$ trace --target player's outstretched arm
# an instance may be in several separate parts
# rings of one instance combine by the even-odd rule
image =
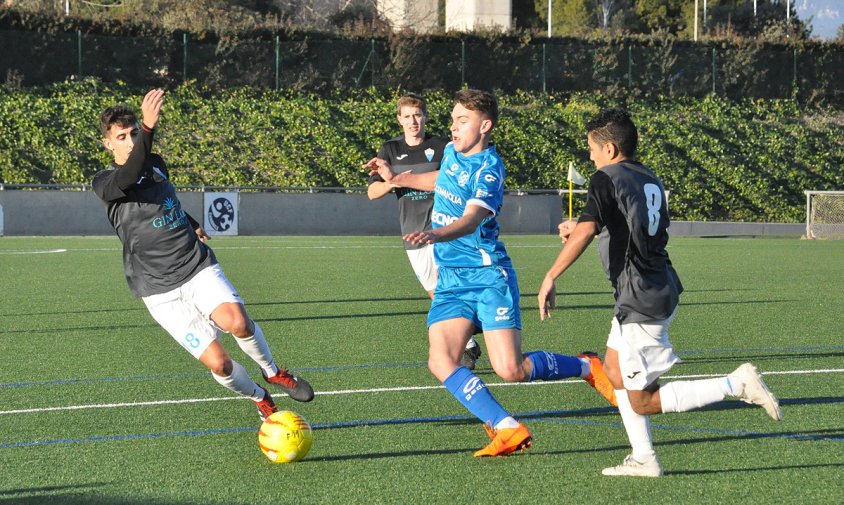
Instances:
[[[446,242],[474,232],[485,218],[490,214],[489,210],[477,205],[468,205],[465,210],[463,216],[447,226],[431,230],[415,232],[403,235],[403,239],[415,245],[431,244],[437,242]]]
[[[393,191],[395,186],[391,184],[384,181],[377,181],[370,183],[367,189],[367,195],[370,200],[379,199]]]
[[[391,181],[391,183],[397,187],[402,187],[414,189],[422,191],[434,191],[437,177],[439,173],[439,170],[422,173],[412,173],[409,171],[403,172],[395,175]]]
[[[396,186],[390,182],[394,175],[389,162],[380,158],[376,157],[371,159],[363,165],[364,170],[368,168],[370,177],[377,175],[382,179],[370,183],[367,189],[367,195],[370,200],[378,199],[393,191]]]
[[[538,302],[541,321],[550,316],[550,309],[555,308],[555,297],[556,291],[555,280],[567,270],[580,256],[585,250],[598,232],[597,223],[587,221],[578,223],[567,239],[563,248],[547,273],[538,291]]]

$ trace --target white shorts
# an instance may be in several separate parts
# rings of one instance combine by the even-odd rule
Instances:
[[[625,389],[632,390],[642,390],[655,381],[675,364],[682,360],[673,353],[673,348],[669,338],[668,329],[677,312],[677,307],[668,319],[651,321],[640,323],[620,324],[614,316],[606,347],[617,350],[620,370]]]
[[[406,250],[409,260],[418,280],[426,291],[432,291],[436,288],[437,278],[437,266],[434,261],[434,244],[429,244],[422,248],[411,250]]]
[[[202,270],[186,283],[171,291],[142,298],[153,318],[185,349],[198,359],[211,343],[218,338],[220,331],[210,318],[211,313],[222,304],[232,302],[243,303],[241,299],[226,277],[218,263]]]

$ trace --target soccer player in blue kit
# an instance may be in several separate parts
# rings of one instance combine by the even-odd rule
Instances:
[[[427,134],[426,129],[428,114],[425,99],[418,94],[408,93],[397,100],[397,119],[403,130],[403,135],[392,139],[383,144],[374,158],[365,164],[364,168],[376,168],[374,159],[382,159],[388,162],[393,169],[399,171],[409,170],[414,173],[421,173],[439,170],[444,148],[449,142],[448,138]],[[410,188],[397,188],[383,180],[376,170],[370,177],[367,192],[369,198],[374,201],[394,191],[399,203],[400,226],[403,235],[418,230],[426,230],[431,228],[431,212],[433,205],[434,195],[432,191],[422,191]],[[434,261],[433,244],[413,245],[404,241],[406,252],[417,278],[432,300],[437,277],[437,266]],[[471,337],[463,354],[461,363],[469,369],[474,369],[476,362],[481,355],[480,345]]]
[[[615,398],[597,355],[584,353],[576,357],[540,351],[523,354],[521,350],[521,324],[518,283],[511,261],[502,242],[498,240],[499,229],[496,217],[503,206],[505,167],[494,146],[489,146],[491,132],[498,119],[498,102],[493,95],[485,91],[466,89],[456,93],[451,125],[452,143],[446,146],[439,172],[425,174],[394,173],[386,160],[376,160],[379,174],[387,181],[397,186],[433,190],[435,195],[432,217],[433,229],[404,234],[405,240],[414,244],[434,244],[435,260],[439,268],[439,276],[428,318],[429,336],[429,368],[455,398],[483,422],[491,443],[474,453],[475,457],[506,455],[531,446],[531,432],[498,403],[482,380],[469,369],[460,365],[460,359],[467,342],[476,329],[482,329],[491,365],[498,376],[507,381],[555,380],[570,377],[583,377],[613,403]]]

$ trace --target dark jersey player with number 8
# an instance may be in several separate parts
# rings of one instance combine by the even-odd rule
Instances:
[[[614,290],[615,304],[604,363],[607,376],[615,390],[618,407],[633,452],[619,465],[605,468],[602,473],[609,476],[659,477],[664,473],[653,449],[649,421],[650,414],[688,411],[723,400],[727,395],[762,406],[773,419],[780,420],[782,414],[776,399],[770,392],[755,367],[749,363],[743,364],[731,374],[711,379],[671,382],[660,386],[658,379],[680,360],[673,352],[668,329],[677,312],[682,286],[667,254],[669,216],[663,183],[649,168],[634,159],[638,141],[638,132],[628,112],[611,108],[598,114],[586,126],[590,157],[597,169],[590,182],[585,208],[577,224],[565,223],[560,228],[565,246],[546,275],[538,294],[540,317],[546,320],[555,304],[555,280],[573,264],[595,237],[599,234],[599,251],[602,263]]]

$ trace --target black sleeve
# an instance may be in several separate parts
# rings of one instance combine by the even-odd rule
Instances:
[[[124,191],[134,185],[145,172],[147,158],[151,152],[154,130],[148,128],[142,124],[140,128],[139,136],[125,164],[116,168],[115,183],[120,190]]]
[[[190,214],[186,213],[185,214],[185,215],[190,224],[192,229],[195,230],[201,226]]]
[[[606,220],[615,205],[614,188],[611,178],[603,172],[599,170],[592,175],[587,192],[587,202],[581,215],[578,221],[595,222],[601,230],[607,225]]]

